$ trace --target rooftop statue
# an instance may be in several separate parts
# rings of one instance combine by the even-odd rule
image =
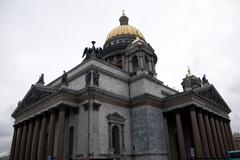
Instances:
[[[86,47],[84,50],[82,57],[82,58],[86,57],[85,58],[84,60],[89,59],[91,57],[95,57],[100,59],[101,57],[102,52],[102,48],[101,47],[97,48],[94,47],[96,46],[94,46],[96,42],[94,41],[92,41],[92,48],[90,48]]]

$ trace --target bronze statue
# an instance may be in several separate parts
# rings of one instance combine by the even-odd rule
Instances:
[[[63,84],[67,85],[67,77],[68,79],[67,74],[64,70],[63,73],[61,81]]]
[[[86,84],[86,86],[89,86],[91,81],[92,73],[91,71],[88,71],[86,74],[85,80]]]
[[[95,57],[99,59],[101,58],[102,52],[102,48],[101,47],[97,48],[94,47],[96,46],[94,46],[96,42],[94,41],[92,41],[92,48],[90,48],[86,47],[84,50],[82,57],[83,59],[85,56],[85,60],[90,58],[91,57]]]
[[[99,79],[100,75],[99,75],[98,71],[94,70],[93,73],[93,79],[94,85],[99,86]]]
[[[37,83],[35,84],[44,85],[45,84],[44,79],[44,74],[41,74],[41,75]]]

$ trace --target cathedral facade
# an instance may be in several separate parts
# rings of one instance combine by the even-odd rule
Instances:
[[[9,160],[83,160],[87,159],[116,160],[164,160],[206,159],[223,158],[227,157],[227,151],[234,149],[234,145],[230,125],[229,114],[231,110],[213,85],[209,83],[205,76],[202,79],[198,78],[189,71],[181,83],[184,91],[180,92],[163,84],[163,82],[157,79],[155,67],[157,62],[157,54],[138,29],[128,24],[129,18],[123,14],[119,19],[120,25],[114,28],[108,35],[103,48],[96,48],[94,40],[91,48],[85,48],[83,55],[84,59],[80,64],[46,85],[44,83],[44,74],[40,77],[37,83],[33,85],[23,99],[19,103],[12,115],[15,120],[13,137]]]

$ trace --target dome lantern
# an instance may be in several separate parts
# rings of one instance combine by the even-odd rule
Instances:
[[[124,9],[123,11],[123,15],[119,18],[120,24],[121,25],[128,25],[128,20],[129,20],[127,16],[124,14]]]

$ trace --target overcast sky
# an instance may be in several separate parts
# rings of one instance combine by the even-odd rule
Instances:
[[[97,47],[102,47],[105,41],[107,34],[116,26],[120,24],[118,20],[122,13],[123,8],[129,19],[129,24],[138,28],[155,50],[158,57],[158,62],[156,68],[158,75],[157,77],[166,84],[181,91],[181,82],[187,71],[187,65],[191,68],[193,74],[201,78],[205,72],[210,83],[214,85],[233,111],[230,115],[231,119],[232,130],[240,132],[240,26],[240,0],[158,0],[154,1],[150,0],[145,1],[135,0],[50,0],[43,0],[39,1],[31,0],[0,0],[0,89],[1,87],[0,98],[1,103],[0,110],[0,153],[5,152],[9,150],[11,141],[13,120],[10,116],[16,106],[18,101],[22,99],[29,89],[38,79],[41,73],[45,73],[45,82],[48,83],[62,74],[63,70],[68,71],[82,61],[82,55],[83,51],[86,46],[91,47],[90,41],[95,40]]]

